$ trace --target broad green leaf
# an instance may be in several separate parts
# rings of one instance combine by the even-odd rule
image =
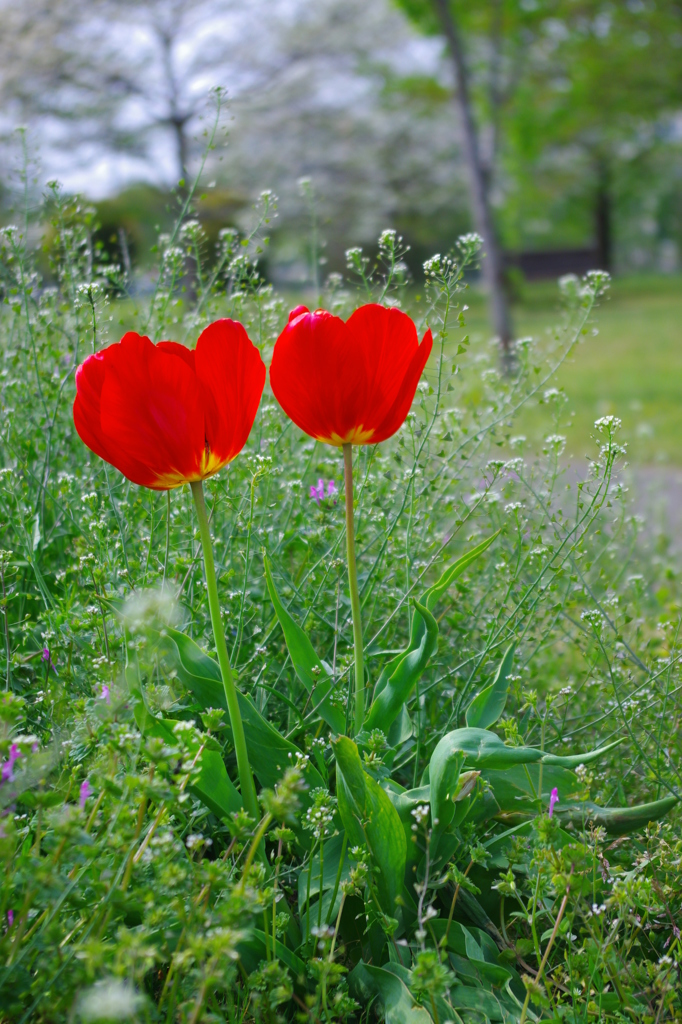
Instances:
[[[535,815],[541,810],[547,810],[552,789],[557,788],[559,800],[553,811],[562,824],[572,821],[579,826],[591,822],[604,827],[609,834],[617,835],[641,828],[665,815],[678,801],[674,795],[653,802],[624,808],[604,808],[592,802],[580,799],[582,788],[574,773],[567,768],[544,762],[542,766],[542,786],[540,791],[540,764],[511,767],[505,770],[484,770],[482,776],[489,786],[489,797],[482,805],[477,816],[481,821],[501,813],[507,815]]]
[[[254,928],[249,934],[247,938],[242,939],[237,946],[237,951],[247,973],[251,973],[256,970],[261,962],[266,959],[266,942],[268,950],[272,956],[272,934],[267,935],[261,930]],[[275,958],[289,968],[295,982],[299,984],[304,984],[306,976],[306,965],[294,952],[286,947],[280,940],[275,939]]]
[[[221,753],[217,750],[206,747],[201,753],[196,766],[200,769],[199,779],[188,787],[189,791],[195,795],[218,817],[226,818],[242,809],[243,805],[241,796],[229,778]],[[141,699],[134,705],[134,717],[143,735],[158,737],[168,744],[177,742],[173,731],[174,721],[159,719],[150,714]],[[198,750],[200,741],[195,737],[193,753]]]
[[[455,812],[455,805],[452,798],[456,795],[458,781],[465,757],[465,753],[457,742],[452,741],[453,733],[449,733],[440,740],[431,757],[429,769],[432,827],[432,852],[436,855],[439,840],[444,831],[449,827]]]
[[[418,1005],[404,981],[388,970],[365,963],[361,960],[349,976],[349,988],[352,996],[365,1008],[374,998],[378,1001],[382,1009],[386,1024],[433,1024],[431,1016],[426,1009]]]
[[[659,800],[634,806],[617,808],[603,808],[590,802],[569,807],[565,811],[556,806],[554,813],[558,815],[562,823],[568,820],[580,825],[589,821],[604,827],[610,835],[623,835],[645,827],[650,822],[659,820],[680,801],[674,794]]]
[[[396,899],[403,889],[406,860],[406,837],[400,818],[389,797],[379,785],[364,771],[356,744],[347,737],[340,737],[332,743],[337,765],[337,792],[339,811],[350,845],[366,845],[372,858],[375,882],[380,903],[385,913],[394,917],[396,912]]]
[[[620,740],[596,750],[576,755],[559,756],[546,753],[536,748],[521,746],[508,746],[494,733],[485,729],[466,727],[451,732],[442,739],[448,739],[453,746],[462,750],[465,755],[465,763],[468,768],[504,769],[516,764],[530,764],[542,761],[546,764],[563,767],[575,767],[582,763],[586,764],[597,759],[620,743]]]
[[[428,1000],[429,1010],[436,1013],[438,1022],[452,1021],[455,1024],[462,1024],[461,1019],[457,1013],[446,1002],[442,996],[435,995],[432,1004],[431,999]],[[412,971],[396,958],[383,965],[382,970],[394,975],[403,982],[410,992],[412,987]]]
[[[335,733],[343,733],[345,729],[345,713],[341,708],[334,706],[328,696],[332,687],[332,681],[325,666],[316,653],[307,634],[296,622],[281,602],[272,577],[269,561],[266,556],[264,560],[266,582],[271,600],[284,634],[286,644],[297,676],[311,697],[310,707],[316,709],[320,716]]]
[[[499,529],[497,532],[462,556],[451,566],[445,571],[437,582],[425,592],[422,602],[429,611],[433,611],[436,604],[447,591],[453,582],[483,553],[488,549],[500,533]]]
[[[261,786],[273,788],[287,767],[294,762],[299,749],[279,733],[258,711],[250,698],[236,690],[245,733],[250,763]],[[228,710],[218,664],[199,648],[195,642],[179,631],[167,628],[164,646],[174,659],[178,677],[192,692],[203,708],[213,707]],[[315,767],[309,761],[304,771],[309,790],[323,786],[323,780]],[[302,800],[306,804],[306,793]]]
[[[398,747],[407,741],[414,734],[414,728],[412,720],[406,706],[403,704],[400,712],[390,727],[387,734],[387,742],[392,747]]]
[[[489,799],[483,802],[482,809],[478,814],[474,810],[474,817],[479,817],[484,820],[502,813],[506,815],[527,814],[535,815],[548,809],[551,790],[556,787],[559,793],[559,801],[562,806],[578,802],[583,788],[573,772],[568,769],[555,766],[542,765],[542,789],[540,793],[540,764],[530,765],[516,765],[503,770],[483,770],[482,777],[489,786]]]
[[[514,747],[505,745],[501,738],[491,731],[470,727],[455,730],[445,735],[439,742],[453,751],[460,750],[464,756],[464,762],[468,767],[477,768],[503,769],[516,764],[528,764],[541,760],[544,753],[538,749],[522,746]]]
[[[492,683],[476,695],[466,711],[466,725],[470,727],[488,728],[498,721],[504,710],[507,700],[509,684],[508,679],[512,669],[515,644],[511,644],[504,655]]]
[[[418,645],[400,658],[393,672],[382,689],[371,705],[363,729],[369,731],[375,728],[379,728],[386,733],[399,714],[430,658],[437,648],[438,628],[436,621],[426,607],[416,602],[414,620],[419,616],[424,626]]]
[[[465,958],[476,967],[481,977],[495,985],[504,985],[514,974],[507,967],[500,964],[498,960],[498,951],[487,934],[480,929],[471,929],[453,920],[448,931],[447,949]],[[438,942],[443,940],[447,927],[447,921],[441,918],[431,921],[429,926]],[[494,948],[494,954],[486,953],[489,942]]]
[[[426,591],[421,601],[416,601],[408,647],[385,665],[376,684],[373,701],[364,728],[369,731],[373,728],[380,728],[387,733],[401,706],[409,696],[413,687],[437,647],[438,628],[432,613],[434,607],[455,579],[489,547],[498,535],[499,531],[464,555],[445,571],[437,582]],[[393,691],[379,703],[390,683]],[[388,709],[389,717],[384,717]]]
[[[555,755],[547,752],[543,757],[543,763],[568,768],[576,768],[580,765],[590,763],[598,759],[606,753],[618,746],[624,741],[624,737],[595,750],[579,754],[571,755]]]

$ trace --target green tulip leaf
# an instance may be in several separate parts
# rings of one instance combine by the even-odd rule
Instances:
[[[450,1021],[454,1024],[462,1024],[461,1018],[445,1000],[442,996],[436,994],[428,998],[428,1004],[434,1024],[436,1020],[440,1022]],[[395,976],[412,992],[413,978],[413,972],[404,965],[396,960],[392,960],[382,966],[382,970]]]
[[[564,755],[564,756],[547,753],[543,756],[543,763],[568,768],[577,768],[579,765],[591,763],[618,746],[624,741],[624,737],[592,751],[573,755]]]
[[[353,997],[366,1008],[374,999],[380,1004],[386,1024],[433,1024],[431,1015],[417,1003],[403,980],[389,970],[365,963],[361,960],[349,976],[349,989]]]
[[[420,601],[416,601],[408,647],[385,665],[376,684],[373,701],[363,728],[369,732],[374,728],[380,728],[387,733],[437,647],[438,627],[432,612],[439,599],[444,595],[451,584],[491,545],[498,535],[499,531],[464,555],[445,571],[434,585],[427,590]]]
[[[522,746],[507,746],[498,735],[486,729],[467,727],[449,732],[440,742],[447,741],[454,748],[461,749],[465,755],[465,765],[470,768],[500,770],[519,764],[527,765],[541,761],[545,764],[560,767],[576,767],[580,764],[586,764],[599,758],[619,744],[622,739],[595,750],[579,754],[562,756],[549,754],[537,748]]]
[[[272,954],[273,939],[271,934],[267,935],[261,930],[255,928],[250,931],[249,935],[237,944],[237,951],[245,970],[249,974],[255,971],[261,962],[267,959],[266,952]],[[303,984],[306,977],[306,965],[293,951],[289,949],[280,941],[276,939],[274,948],[275,958],[285,965],[291,972],[295,981],[299,984]]]
[[[651,822],[657,821],[670,811],[680,800],[675,794],[658,800],[628,807],[614,807],[604,808],[590,802],[573,805],[563,809],[557,805],[554,812],[564,824],[570,820],[579,826],[590,822],[604,827],[608,834],[617,836],[627,834],[645,827]]]
[[[418,646],[410,650],[400,658],[392,674],[381,691],[372,703],[363,728],[368,732],[375,728],[380,728],[386,733],[400,712],[404,704],[424,670],[430,658],[437,648],[438,628],[436,621],[426,607],[416,602],[414,620],[419,617],[425,625]]]
[[[431,758],[429,768],[432,826],[431,849],[434,857],[436,855],[439,839],[452,822],[455,810],[455,805],[452,799],[455,795],[460,774],[465,758],[465,752],[456,741],[456,734],[450,733],[443,737],[436,746]]]
[[[401,820],[388,795],[364,770],[356,744],[347,737],[340,737],[332,742],[337,764],[337,793],[339,812],[350,846],[367,845],[372,861],[373,873],[380,905],[387,915],[394,916],[396,911],[396,900],[403,888],[406,861],[407,841]]]
[[[227,819],[242,809],[243,805],[241,796],[230,779],[220,751],[206,745],[200,755],[195,766],[199,771],[198,779],[188,786],[188,791],[195,795],[219,818]],[[160,738],[166,743],[175,744],[177,740],[173,731],[175,721],[157,718],[150,713],[141,699],[135,703],[133,711],[135,719],[143,735]],[[200,749],[200,739],[196,735],[189,738],[190,749],[194,753]]]
[[[269,562],[266,556],[264,562],[267,587],[278,620],[282,628],[287,648],[297,676],[311,697],[311,706],[330,727],[337,734],[345,732],[345,712],[339,707],[333,705],[328,695],[332,688],[332,681],[325,666],[316,653],[307,634],[293,618],[281,602],[274,583]]]
[[[498,531],[462,556],[442,574],[438,581],[423,594],[422,602],[429,611],[433,611],[436,604],[447,591],[453,582],[482,554],[488,549],[500,533],[499,529]]]
[[[526,766],[513,766],[504,770],[483,770],[482,777],[489,787],[487,796],[475,816],[482,820],[503,814],[508,821],[512,816],[533,816],[548,809],[551,791],[556,788],[559,799],[553,812],[564,825],[570,821],[581,827],[589,822],[604,827],[610,835],[619,835],[641,828],[665,815],[679,800],[673,795],[652,802],[625,808],[613,807],[605,808],[583,798],[583,788],[572,770],[545,762]]]
[[[504,655],[492,683],[476,695],[466,711],[466,726],[486,729],[496,723],[504,711],[507,700],[509,685],[509,677],[512,668],[515,644],[511,644]]]
[[[301,752],[262,716],[249,697],[236,690],[245,734],[250,764],[261,786],[272,788]],[[164,647],[173,658],[179,679],[194,695],[203,708],[221,708],[228,711],[218,663],[211,658],[190,638],[175,629],[167,628],[164,640]],[[305,769],[305,777],[309,790],[324,786],[323,779],[309,760]],[[304,793],[302,803],[308,803]]]

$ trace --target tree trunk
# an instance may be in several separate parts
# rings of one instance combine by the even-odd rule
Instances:
[[[597,183],[594,212],[595,221],[594,225],[596,246],[599,260],[599,268],[610,272],[612,268],[613,246],[612,219],[611,177],[608,162],[604,159],[599,159],[597,163]]]
[[[186,132],[186,118],[173,114],[170,121],[175,137],[177,160],[177,167],[179,172],[176,182],[182,181],[186,184],[180,187],[181,193],[185,193],[187,189],[187,180],[188,172],[187,168],[188,160],[188,142]]]
[[[485,242],[485,257],[482,262],[483,277],[488,289],[490,313],[493,329],[499,340],[503,369],[507,372],[511,371],[513,361],[511,316],[504,284],[504,273],[502,253],[494,227],[485,170],[482,163],[478,138],[473,112],[463,52],[456,23],[450,5],[450,0],[432,0],[447,42],[456,79],[456,101],[463,128],[465,157],[469,172],[475,227]]]

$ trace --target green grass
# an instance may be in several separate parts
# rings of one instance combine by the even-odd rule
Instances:
[[[623,424],[622,437],[628,444],[629,460],[641,464],[662,463],[682,465],[682,276],[639,275],[615,279],[610,290],[592,320],[598,335],[587,334],[557,375],[556,385],[564,389],[576,416],[568,434],[567,453],[580,458],[586,451],[594,452],[594,443],[590,440],[595,419],[606,414],[619,415]],[[560,319],[560,308],[556,283],[526,284],[521,302],[514,309],[516,335],[540,337]],[[471,289],[466,329],[472,338],[472,350],[486,340],[488,331],[484,296]],[[517,425],[536,439],[547,421],[535,407],[524,412]]]

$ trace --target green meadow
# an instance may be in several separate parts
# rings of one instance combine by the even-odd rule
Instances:
[[[596,418],[613,413],[622,420],[622,437],[628,444],[629,461],[641,464],[667,463],[682,466],[682,275],[663,276],[643,275],[614,278],[611,288],[592,316],[591,328],[557,373],[553,386],[563,388],[569,400],[566,407],[576,414],[567,432],[567,453],[579,458],[587,451],[593,451],[593,425]],[[562,317],[558,285],[554,282],[526,283],[514,310],[516,336],[544,339]],[[472,287],[466,300],[469,305],[464,331],[470,334],[473,352],[488,340],[485,297]],[[537,405],[525,410],[515,425],[535,441],[547,427],[546,418]]]

